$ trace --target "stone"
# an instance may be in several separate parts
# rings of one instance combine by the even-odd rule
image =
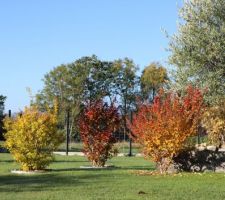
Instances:
[[[44,170],[39,170],[29,171],[15,170],[11,170],[11,173],[25,175],[30,175],[42,173],[48,172]]]
[[[216,146],[211,146],[213,145],[205,147],[207,148],[207,150],[215,151],[216,150]]]
[[[102,167],[100,166],[80,166],[80,169],[101,169],[112,168],[115,166],[113,165],[107,165],[103,166]]]
[[[200,151],[202,151],[206,149],[207,148],[203,146],[199,146],[196,148]]]
[[[221,167],[216,167],[215,172],[220,173],[225,173],[225,168]]]
[[[176,166],[177,165],[172,164],[168,167],[167,172],[169,174],[175,174],[179,172],[179,171]]]

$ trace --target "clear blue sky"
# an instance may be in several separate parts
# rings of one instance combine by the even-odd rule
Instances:
[[[29,96],[26,91],[26,87],[30,87],[34,94],[43,87],[42,77],[54,67],[63,63],[68,63],[74,61],[80,57],[95,54],[101,59],[110,60],[126,57],[132,58],[141,69],[152,61],[158,61],[165,65],[168,54],[165,50],[168,45],[168,41],[160,28],[166,29],[169,34],[176,32],[178,15],[178,9],[182,4],[182,0],[39,0],[35,1],[29,0],[0,0],[0,71],[1,75],[0,82],[0,94],[7,95],[6,110],[11,109],[13,112],[23,110],[24,106],[29,104]]]

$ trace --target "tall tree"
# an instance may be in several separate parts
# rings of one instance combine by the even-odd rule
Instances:
[[[59,126],[63,128],[65,123],[65,117],[68,109],[71,114],[71,120],[70,133],[72,133],[76,127],[75,122],[80,111],[80,106],[83,98],[84,84],[85,80],[86,82],[87,73],[86,69],[81,67],[75,63],[65,65],[61,65],[55,68],[45,75],[44,80],[43,78],[44,83],[44,87],[36,96],[36,103],[40,108],[44,110],[46,109],[46,105],[50,106],[54,106],[54,101],[58,101],[58,111],[59,109],[58,116]]]
[[[171,55],[169,60],[172,65],[176,66],[176,82],[175,87],[178,89],[183,90],[190,81],[201,88],[207,88],[208,92],[205,96],[205,100],[210,104],[217,104],[220,100],[225,98],[225,21],[225,4],[224,0],[189,0],[184,2],[184,6],[180,11],[181,22],[179,26],[178,33],[171,38],[170,47]]]
[[[0,140],[3,140],[4,139],[3,134],[4,133],[3,126],[4,112],[4,106],[5,108],[4,104],[6,99],[6,97],[2,95],[0,95]]]
[[[121,59],[114,61],[113,71],[114,79],[114,94],[119,97],[118,98],[118,99],[121,109],[123,123],[124,133],[127,134],[128,128],[127,129],[126,119],[129,112],[130,111],[135,108],[136,99],[138,92],[138,78],[136,74],[138,68],[133,61],[133,60],[126,58],[122,59],[124,60]]]
[[[112,73],[110,72],[112,63],[104,61],[99,60],[96,56],[89,57],[83,57],[79,59],[72,63],[65,65],[61,65],[55,68],[44,76],[44,87],[42,91],[36,96],[36,103],[43,109],[45,109],[46,105],[53,105],[55,100],[57,100],[59,105],[59,113],[58,117],[61,126],[63,126],[65,121],[65,114],[69,108],[71,115],[71,120],[70,133],[72,134],[77,128],[77,122],[80,111],[84,102],[91,102],[94,100],[100,99],[111,95],[110,89],[112,80],[113,80]]]
[[[83,57],[74,62],[80,68],[86,69],[87,72],[85,81],[83,85],[84,87],[83,93],[85,101],[85,102],[89,101],[90,102],[107,97],[111,100],[112,80],[113,82],[112,68],[113,62],[103,61],[100,60],[94,55],[90,57]]]
[[[159,89],[160,88],[164,86],[165,86],[168,81],[168,78],[167,71],[163,66],[158,63],[155,63],[153,62],[143,70],[141,77],[141,88],[143,99],[153,103],[153,100]]]

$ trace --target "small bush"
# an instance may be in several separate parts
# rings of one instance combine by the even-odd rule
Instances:
[[[32,107],[26,108],[22,115],[19,115],[14,118],[6,118],[4,121],[4,125],[7,132],[6,132],[5,136],[6,140],[5,145],[7,149],[11,152],[15,160],[21,164],[21,169],[25,171],[32,170],[42,170],[53,160],[53,156],[52,152],[56,149],[63,139],[62,135],[58,133],[56,127],[57,123],[56,116],[56,112],[53,113],[49,112],[41,112],[34,106]]]
[[[113,148],[113,145],[116,141],[115,137],[113,137],[113,133],[115,129],[119,123],[119,115],[117,110],[114,105],[109,105],[100,100],[87,105],[85,108],[83,113],[80,118],[79,122],[81,138],[83,143],[84,152],[89,160],[91,161],[93,166],[104,166],[106,161],[113,156],[116,152]]]

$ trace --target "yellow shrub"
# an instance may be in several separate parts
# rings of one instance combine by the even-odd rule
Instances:
[[[35,106],[31,106],[33,107],[26,108],[22,115],[19,115],[14,118],[6,118],[4,121],[4,126],[7,131],[5,135],[6,140],[5,145],[9,150],[12,154],[15,160],[21,164],[21,168],[25,171],[32,170],[39,170],[43,169],[52,161],[53,157],[53,152],[58,146],[62,142],[63,136],[57,132],[57,127],[56,113],[46,112],[39,112]]]
[[[223,144],[225,137],[225,101],[223,101],[217,106],[209,107],[205,112],[202,119],[202,124],[204,128],[206,128],[209,138],[210,142],[215,145],[217,146],[221,146]]]

